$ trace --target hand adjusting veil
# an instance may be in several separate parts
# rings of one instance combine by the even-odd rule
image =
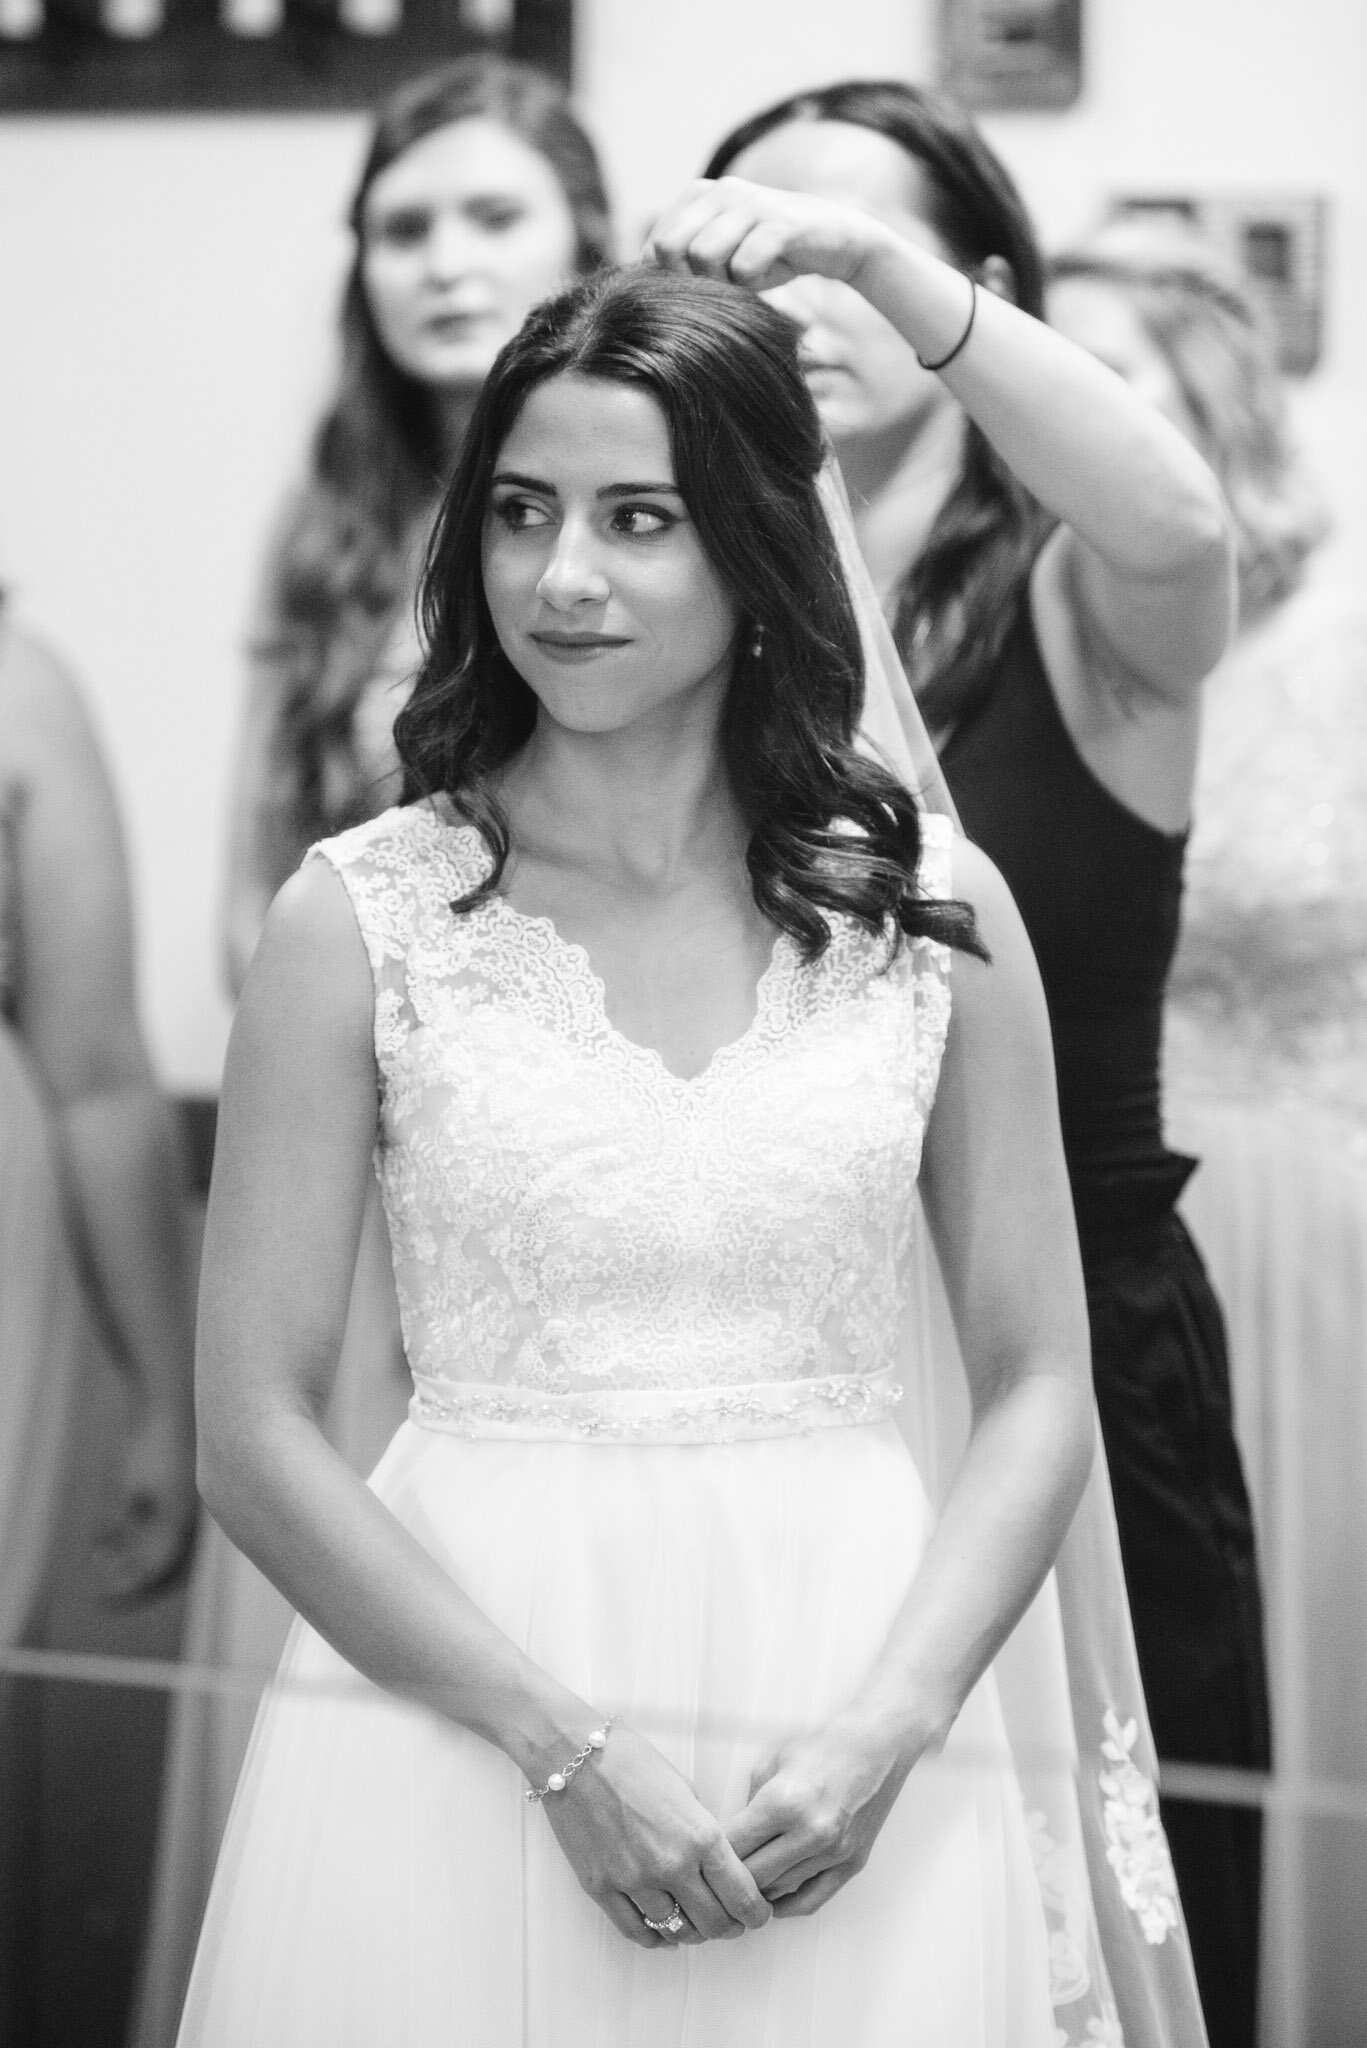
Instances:
[[[1139,1675],[1104,1449],[1096,1424],[1096,1453],[1089,1482],[1053,1570],[994,1665],[1010,1752],[1000,1760],[1019,1779],[1050,1937],[1051,1979],[1060,2048],[1202,2048],[1206,2036],[1168,1847],[1156,1806],[1157,1763]],[[830,457],[819,486],[860,625],[866,673],[860,740],[911,789],[923,809],[959,820],[859,548],[842,480]],[[902,1339],[902,1428],[932,1502],[941,1502],[962,1456],[968,1428],[966,1380],[938,1261],[918,1204],[915,1305]]]

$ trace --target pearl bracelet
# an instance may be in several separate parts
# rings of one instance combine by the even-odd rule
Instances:
[[[530,1803],[540,1802],[549,1795],[563,1792],[571,1779],[595,1753],[604,1750],[608,1733],[618,1717],[610,1715],[601,1726],[590,1733],[584,1746],[559,1770],[551,1772],[543,1788],[527,1788],[523,1797]]]

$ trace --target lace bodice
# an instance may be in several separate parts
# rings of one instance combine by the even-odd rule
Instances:
[[[423,804],[389,812],[319,845],[348,890],[373,970],[380,1115],[377,1155],[409,1364],[434,1414],[483,1388],[485,1417],[516,1416],[530,1402],[583,1404],[605,1394],[717,1397],[732,1418],[797,1382],[858,1408],[862,1388],[890,1372],[906,1286],[914,1185],[950,1013],[946,949],[919,939],[886,968],[886,946],[842,919],[824,956],[809,968],[787,936],[778,937],[749,1029],[688,1081],[614,1028],[586,951],[497,897],[463,915],[449,908],[488,868],[480,836]],[[928,817],[921,886],[936,896],[949,890],[949,827]]]
[[[1209,681],[1182,937],[1170,984],[1166,1062],[1170,1126],[1181,1143],[1190,1118],[1213,1103],[1233,1102],[1332,1121],[1352,1155],[1367,1165],[1367,611],[1358,595],[1310,587],[1279,616],[1244,639]]]

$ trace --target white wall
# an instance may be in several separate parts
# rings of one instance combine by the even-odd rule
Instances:
[[[576,66],[578,91],[604,148],[613,193],[626,234],[638,234],[685,180],[698,174],[712,148],[730,128],[763,106],[794,91],[838,77],[879,76],[930,77],[934,66],[933,20],[939,0],[577,0]]]
[[[106,738],[129,825],[140,908],[144,1007],[162,1072],[179,1089],[214,1086],[228,1022],[217,976],[217,918],[240,644],[263,532],[298,456],[328,370],[332,309],[346,252],[340,214],[362,148],[362,123],[341,118],[0,122],[0,581],[79,666]],[[1086,227],[1107,189],[1288,187],[1327,191],[1335,203],[1327,357],[1297,401],[1302,428],[1340,514],[1340,547],[1367,560],[1367,182],[1361,109],[1367,73],[1367,9],[1346,0],[1090,0],[1087,94],[1066,116],[1012,116],[988,124],[1053,241]],[[931,75],[935,0],[578,0],[580,100],[601,143],[627,234],[636,233],[734,121],[780,93],[841,74]]]
[[[1227,194],[1276,190],[1325,194],[1331,202],[1325,349],[1318,374],[1294,389],[1295,423],[1336,510],[1336,553],[1367,565],[1367,6],[1355,0],[1094,0],[1087,8],[1089,51],[1087,92],[1064,118],[1001,116],[984,125],[1022,184],[1048,245],[1056,247],[1086,228],[1108,192]]]
[[[21,614],[61,645],[83,677],[111,757],[127,823],[140,913],[142,1003],[161,1070],[173,1087],[214,1088],[229,1020],[218,973],[218,916],[228,772],[240,680],[239,652],[263,535],[326,378],[329,312],[346,252],[339,219],[364,132],[360,121],[131,121],[0,124],[0,576]]]

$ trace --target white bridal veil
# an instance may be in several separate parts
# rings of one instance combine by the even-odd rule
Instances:
[[[1206,2037],[1170,1856],[1156,1805],[1157,1763],[1142,1694],[1105,1457],[1097,1425],[1096,1455],[1087,1487],[1054,1569],[994,1666],[1012,1754],[1000,1760],[1020,1781],[1050,1935],[1051,1976],[1060,2048],[1202,2048]],[[860,551],[843,485],[832,458],[822,475],[821,492],[859,620],[867,673],[861,739],[911,788],[923,808],[958,817]],[[921,1270],[914,1327],[904,1332],[902,1427],[932,1500],[942,1500],[962,1455],[968,1428],[966,1382],[942,1278],[924,1219],[918,1216],[917,1256]]]

